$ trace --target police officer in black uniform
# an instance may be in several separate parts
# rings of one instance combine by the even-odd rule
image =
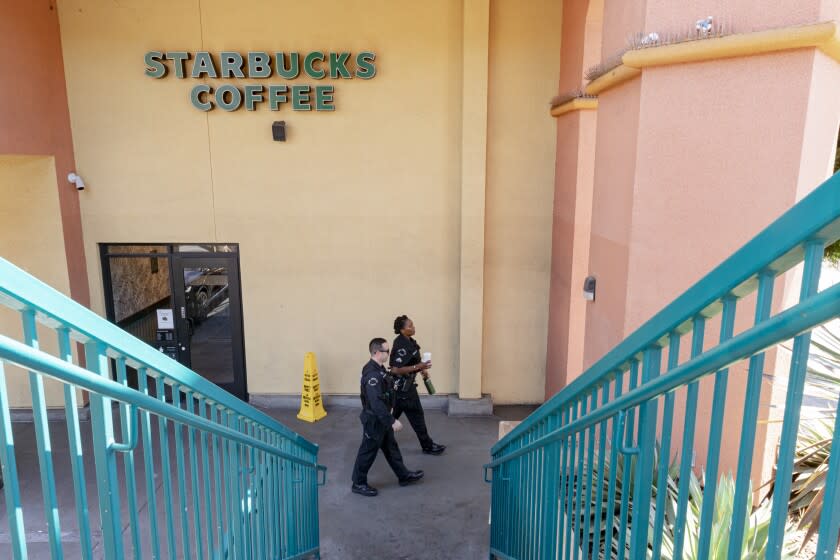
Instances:
[[[354,466],[352,477],[352,492],[366,496],[376,496],[378,491],[367,484],[367,474],[375,459],[377,453],[380,448],[388,463],[398,478],[401,487],[418,481],[424,477],[423,470],[409,471],[404,464],[394,434],[394,426],[401,427],[398,421],[391,415],[392,399],[392,388],[384,364],[388,359],[389,351],[387,341],[381,338],[374,338],[369,344],[371,359],[362,369],[360,388],[360,393],[363,409],[360,417],[363,428],[363,437]]]
[[[394,385],[396,398],[393,415],[398,420],[404,411],[419,440],[424,454],[441,455],[447,447],[433,442],[427,431],[424,414],[417,390],[416,375],[420,371],[424,377],[428,376],[427,370],[431,367],[431,362],[421,362],[420,346],[412,337],[415,333],[413,321],[403,314],[394,320],[394,331],[398,336],[394,339],[390,361],[391,374],[394,378]]]

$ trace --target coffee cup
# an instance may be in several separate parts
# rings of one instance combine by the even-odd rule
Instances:
[[[430,362],[432,357],[431,354],[431,352],[424,352],[422,355],[422,360],[425,364],[425,362]]]

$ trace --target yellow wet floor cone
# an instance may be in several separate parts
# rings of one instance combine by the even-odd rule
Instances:
[[[321,395],[319,378],[315,354],[311,352],[305,353],[303,389],[301,397],[301,408],[296,418],[309,422],[315,422],[325,417],[327,414],[324,408]]]

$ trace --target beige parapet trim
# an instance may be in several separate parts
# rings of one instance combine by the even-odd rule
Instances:
[[[650,67],[706,61],[747,56],[805,48],[817,48],[836,61],[840,63],[840,28],[836,22],[831,21],[811,25],[787,27],[777,29],[732,35],[720,38],[689,41],[673,44],[628,51],[622,57],[622,64],[586,85],[585,92],[590,95],[595,95],[639,76],[642,69]],[[556,116],[553,108],[552,115]]]
[[[584,92],[589,95],[597,95],[602,92],[615,86],[635,78],[642,73],[640,69],[631,67],[623,64],[599,77],[587,85]]]
[[[830,22],[822,25],[832,25],[834,28],[834,33],[825,41],[821,43],[818,47],[822,52],[837,62],[840,62],[840,26],[835,22]]]
[[[593,110],[597,109],[598,101],[596,98],[576,98],[556,106],[551,109],[551,115],[554,117],[558,117],[568,112],[586,110]]]
[[[624,65],[639,69],[648,67],[713,60],[754,55],[803,48],[815,47],[823,49],[823,45],[833,44],[825,53],[836,59],[831,51],[838,51],[836,34],[837,26],[833,21],[818,24],[731,35],[719,38],[699,40],[628,51],[623,55],[622,60]]]

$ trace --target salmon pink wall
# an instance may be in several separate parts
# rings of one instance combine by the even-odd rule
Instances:
[[[89,307],[89,294],[79,206],[79,194],[66,179],[69,172],[76,170],[75,166],[65,82],[57,8],[55,0],[0,0],[0,51],[15,54],[0,57],[0,73],[3,77],[0,96],[0,155],[44,155],[54,157],[61,220],[68,269],[71,297]]]

